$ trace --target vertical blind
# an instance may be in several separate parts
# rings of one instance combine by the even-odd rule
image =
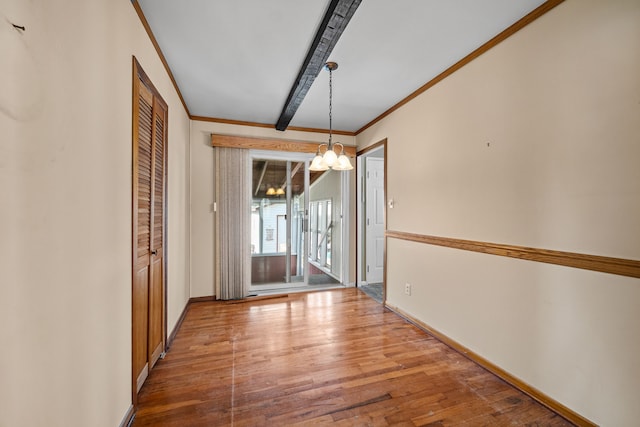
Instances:
[[[216,224],[216,290],[221,300],[241,299],[247,295],[251,278],[250,238],[251,234],[250,213],[251,201],[250,162],[249,151],[245,149],[225,148],[216,148],[216,203],[217,207]]]

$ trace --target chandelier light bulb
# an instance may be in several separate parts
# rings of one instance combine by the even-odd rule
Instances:
[[[338,158],[335,165],[334,164],[333,169],[338,170],[344,171],[348,170],[352,170],[353,168],[349,159],[345,154],[341,154]]]
[[[329,169],[329,166],[324,162],[323,157],[320,153],[319,148],[318,151],[316,155],[313,159],[310,166],[310,170],[313,171],[324,171]]]
[[[323,159],[327,166],[332,167],[335,163],[337,159],[337,155],[333,149],[327,149],[323,156]]]

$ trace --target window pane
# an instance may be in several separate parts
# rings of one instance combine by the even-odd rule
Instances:
[[[332,204],[330,199],[326,203],[327,212],[326,213],[328,231],[327,229],[326,241],[324,258],[325,258],[325,266],[331,266],[331,246],[333,229],[332,224]]]

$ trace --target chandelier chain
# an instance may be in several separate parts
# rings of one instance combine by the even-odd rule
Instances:
[[[329,68],[329,140],[328,149],[332,149],[332,70],[333,69]]]

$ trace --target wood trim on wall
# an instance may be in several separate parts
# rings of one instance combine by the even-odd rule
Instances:
[[[269,124],[237,120],[200,116],[189,116],[192,120],[208,122],[227,124],[244,126],[266,128],[273,129],[275,125]],[[329,133],[329,129],[303,127],[289,126],[287,128],[288,131],[296,131],[314,133]],[[354,136],[357,134],[351,131],[332,130],[332,133],[337,135]]]
[[[127,411],[120,424],[119,423],[119,427],[129,427],[132,423],[135,415],[134,406],[132,405],[131,404]]]
[[[208,302],[217,301],[217,299],[215,295],[210,296],[192,297],[189,300],[189,304],[195,303]]]
[[[386,231],[385,236],[391,238],[470,251],[515,258],[532,261],[552,264],[631,277],[640,278],[640,261],[634,260],[575,253],[511,245],[475,241],[410,233],[398,231]]]
[[[383,199],[384,207],[383,212],[384,224],[383,228],[386,235],[388,224],[388,183],[388,149],[387,138],[386,138],[379,142],[383,145],[384,165],[383,163],[384,182],[383,186],[384,196],[384,201]],[[387,238],[383,238],[383,287],[382,298],[383,304],[386,304],[387,294],[387,289],[388,255]]]
[[[547,407],[569,421],[578,426],[593,427],[597,425],[579,414],[572,410],[516,377],[452,339],[400,309],[385,302],[385,307],[397,314],[435,338],[453,349],[477,364],[505,381],[543,405]]]
[[[137,0],[132,0],[132,4],[155,50],[165,69],[183,106],[186,113],[191,119],[191,115],[175,79],[163,53],[160,48],[160,47],[140,6]]]
[[[382,146],[384,146],[384,155],[386,159],[386,150],[387,138],[385,138],[375,143],[357,151],[357,155],[359,156],[367,153],[368,152],[378,148]]]
[[[250,149],[269,150],[291,152],[308,153],[313,154],[317,151],[319,143],[315,142],[307,142],[288,140],[261,138],[246,137],[215,134],[211,134],[211,143],[213,147],[237,148]],[[356,148],[352,146],[344,146],[345,154],[351,157],[355,156],[356,152]]]
[[[563,2],[565,0],[548,0],[537,8],[475,50],[419,88],[408,96],[393,106],[354,133],[359,134],[392,113],[452,74],[486,52],[511,36]]]

